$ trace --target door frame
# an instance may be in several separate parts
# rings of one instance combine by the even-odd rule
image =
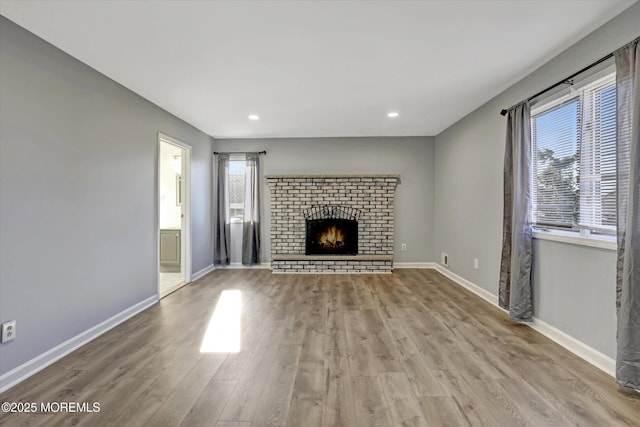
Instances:
[[[192,269],[191,252],[191,146],[177,139],[162,133],[158,131],[156,178],[156,192],[155,196],[156,200],[155,212],[156,232],[156,286],[158,298],[161,298],[191,282]],[[181,272],[183,281],[174,287],[170,288],[163,296],[160,291],[160,183],[160,178],[161,158],[160,153],[162,143],[171,144],[183,150],[184,155],[181,160],[182,180],[182,193],[183,199],[182,204],[181,239]]]

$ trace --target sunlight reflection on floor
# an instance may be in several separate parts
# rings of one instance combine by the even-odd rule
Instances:
[[[236,353],[240,351],[240,342],[241,300],[241,290],[224,290],[221,294],[215,308],[204,336],[200,352],[231,352]]]

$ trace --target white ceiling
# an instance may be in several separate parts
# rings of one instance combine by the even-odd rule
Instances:
[[[217,138],[436,135],[635,2],[634,0],[476,1],[170,1],[61,0],[29,1],[0,0],[1,14],[166,110]],[[386,115],[392,109],[401,115],[391,120]],[[247,120],[248,114],[259,114],[260,121]]]

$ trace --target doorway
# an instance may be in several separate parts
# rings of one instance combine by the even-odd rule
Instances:
[[[158,210],[157,217],[158,230],[157,239],[158,255],[157,259],[158,271],[158,292],[160,299],[190,282],[191,273],[190,246],[190,181],[191,147],[182,142],[163,134],[159,134],[158,141],[158,176],[157,189]]]

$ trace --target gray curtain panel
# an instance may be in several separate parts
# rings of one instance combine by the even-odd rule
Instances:
[[[504,197],[503,242],[499,288],[499,305],[508,311],[512,319],[522,321],[532,321],[532,294],[531,277],[532,255],[532,232],[530,203],[531,187],[531,127],[529,102],[527,101],[510,108],[507,115],[507,130],[504,169]]]
[[[260,184],[259,180],[260,174],[259,162],[260,156],[258,153],[247,153],[246,158],[245,189],[243,226],[242,259],[242,264],[251,265],[260,263],[260,250],[261,246],[260,237]]]
[[[230,262],[230,226],[229,203],[229,187],[228,183],[229,169],[229,154],[217,154],[217,172],[216,176],[217,180],[216,186],[215,205],[214,244],[214,265],[228,265]]]
[[[618,319],[617,330],[617,347],[616,376],[617,382],[623,386],[640,389],[640,59],[639,38],[615,52],[616,68],[617,103],[617,229],[618,255],[616,291],[616,302]]]

